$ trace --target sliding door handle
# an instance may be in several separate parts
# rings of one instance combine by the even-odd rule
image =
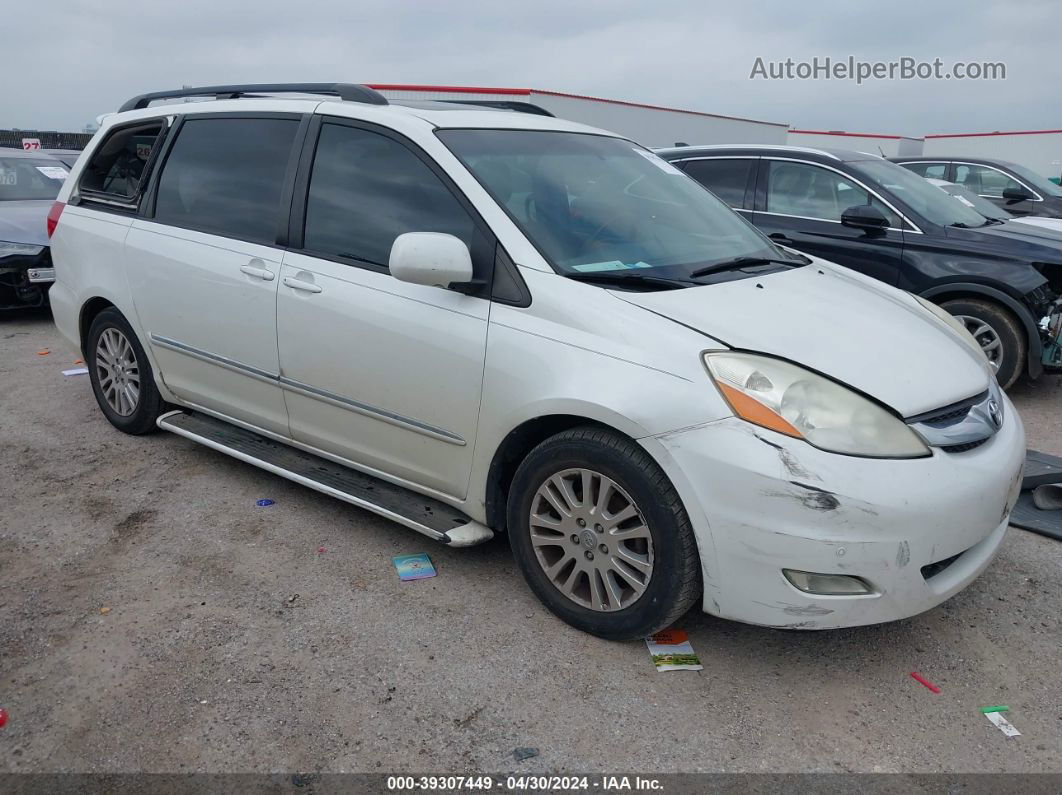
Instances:
[[[319,293],[323,291],[321,287],[312,282],[290,277],[284,277],[282,281],[284,285],[290,288],[310,293]]]

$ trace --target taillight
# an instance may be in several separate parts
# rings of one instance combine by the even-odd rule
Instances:
[[[47,235],[50,240],[55,230],[65,205],[63,202],[57,201],[53,204],[47,216]]]

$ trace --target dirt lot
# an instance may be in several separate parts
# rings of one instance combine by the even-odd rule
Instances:
[[[87,378],[60,375],[74,360],[45,314],[0,319],[0,703],[11,715],[0,735],[2,771],[366,771],[430,772],[583,771],[1062,771],[1062,589],[1062,544],[1013,528],[992,567],[966,592],[923,616],[884,626],[817,633],[782,632],[730,623],[692,612],[684,622],[706,669],[700,673],[656,673],[641,642],[609,643],[567,628],[539,605],[517,574],[504,539],[464,551],[445,548],[402,528],[169,434],[135,438],[114,431],[96,408]],[[1062,455],[1062,381],[1050,379],[1014,391],[1033,448]],[[394,574],[392,555],[429,552],[440,573],[435,579],[403,583]],[[1004,703],[1022,736],[1008,740],[977,708]],[[944,689],[938,696],[909,678],[915,669]],[[517,746],[539,748],[539,756],[515,763]],[[271,508],[256,508],[259,497],[277,501]]]

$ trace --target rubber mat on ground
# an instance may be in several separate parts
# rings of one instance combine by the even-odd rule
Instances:
[[[1039,485],[1062,482],[1062,458],[1030,450],[1027,454],[1023,482],[1023,490],[1010,516],[1010,523],[1017,527],[1062,541],[1062,510],[1042,510],[1036,507],[1033,501],[1032,490]]]

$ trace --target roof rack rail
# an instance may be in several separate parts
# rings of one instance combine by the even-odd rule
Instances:
[[[554,117],[554,114],[542,107],[532,103],[517,101],[470,100],[469,100],[436,100],[445,103],[467,105],[474,105],[498,109],[544,116],[550,117]]]
[[[147,108],[151,103],[158,100],[191,97],[208,97],[212,96],[216,99],[233,99],[253,94],[294,93],[324,94],[337,96],[342,100],[377,105],[389,105],[388,100],[380,93],[364,85],[345,83],[278,83],[276,84],[247,84],[194,87],[148,93],[136,96],[128,100],[120,107],[118,112]]]

